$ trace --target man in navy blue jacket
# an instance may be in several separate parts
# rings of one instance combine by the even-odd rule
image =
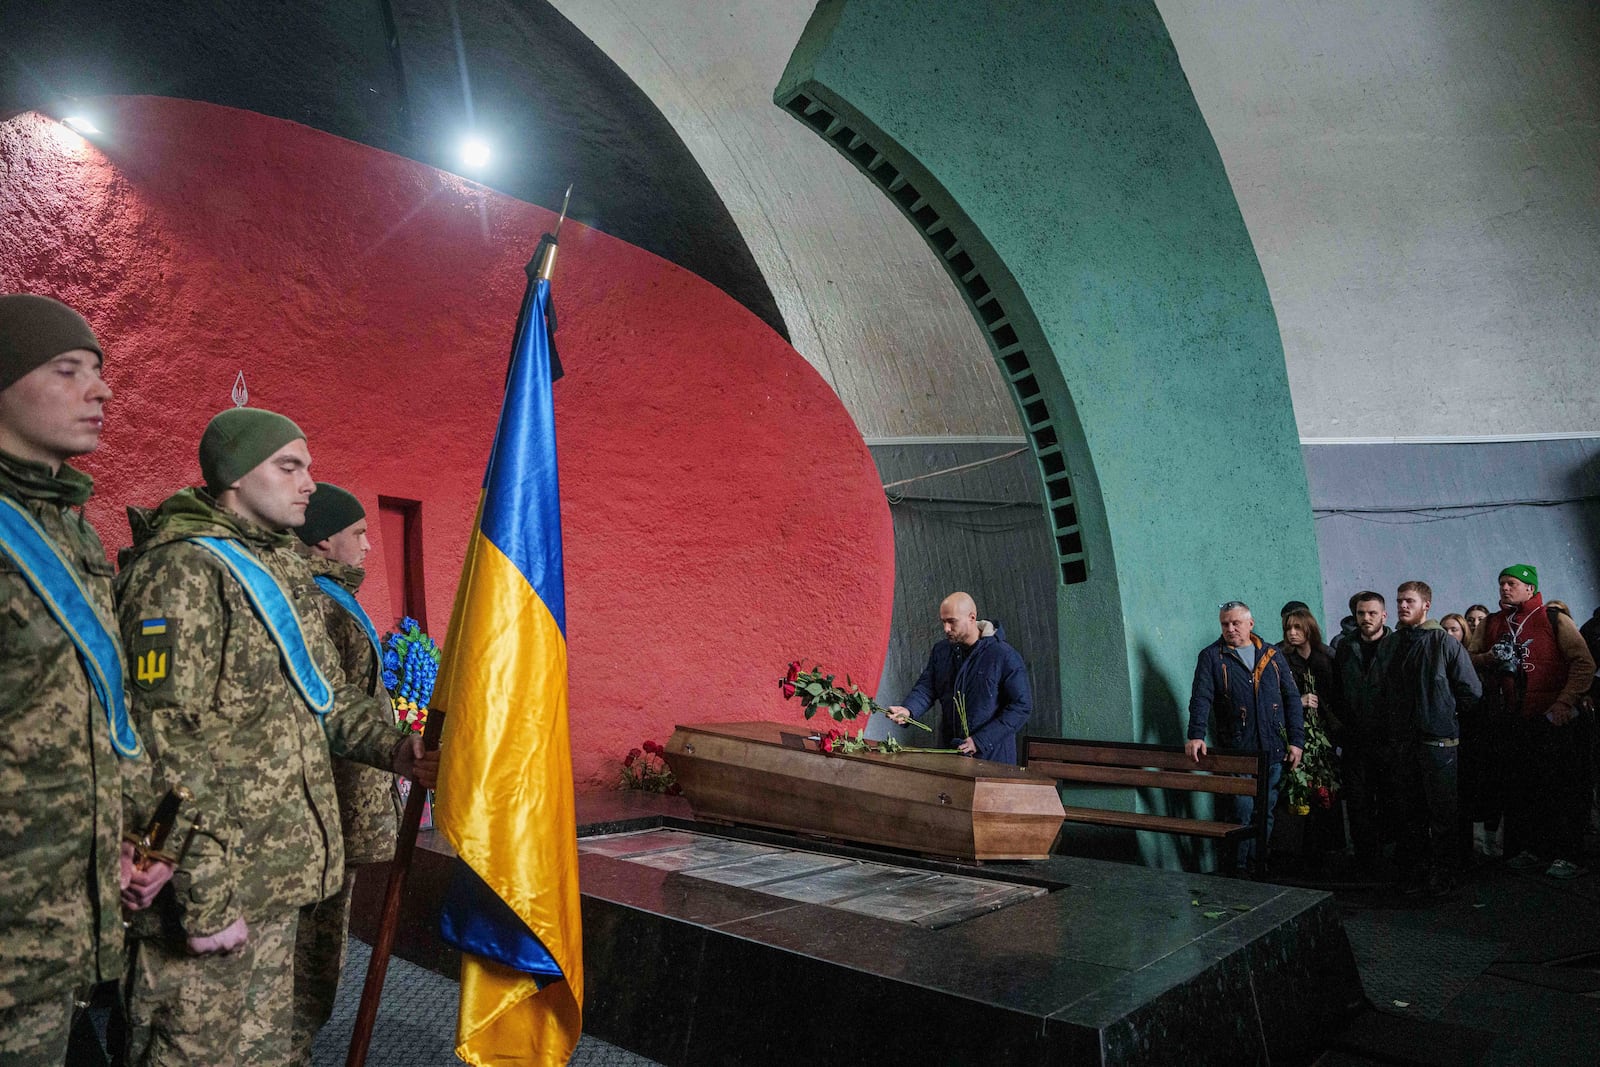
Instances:
[[[967,593],[955,592],[940,604],[940,617],[946,640],[932,649],[925,670],[903,703],[888,709],[889,718],[902,725],[939,703],[945,736],[957,738],[960,752],[987,760],[1017,765],[1017,739],[1031,712],[1031,690],[1026,666],[1018,652],[1004,641],[1003,631],[988,621],[978,619],[975,603]],[[968,734],[963,733],[956,707],[956,694],[964,696]]]
[[[1268,755],[1269,785],[1266,831],[1270,834],[1284,763],[1298,767],[1305,742],[1302,703],[1289,666],[1272,646],[1253,634],[1253,618],[1247,604],[1232,600],[1218,609],[1222,636],[1199,653],[1190,699],[1186,752],[1195,761],[1207,752],[1205,739],[1209,725],[1220,747],[1267,751]],[[1255,838],[1245,838],[1238,847],[1237,864],[1242,872],[1255,862]],[[1235,797],[1235,818],[1242,823],[1249,822],[1254,812],[1254,796]]]

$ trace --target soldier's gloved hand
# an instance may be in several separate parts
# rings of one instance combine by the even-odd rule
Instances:
[[[192,955],[204,955],[231,952],[243,946],[248,938],[248,927],[242,916],[217,934],[198,937],[187,937],[187,948]]]
[[[134,848],[129,842],[122,842],[120,862],[120,899],[123,906],[132,911],[144,910],[151,904],[162,888],[172,876],[174,869],[171,863],[154,859],[143,870],[136,865]]]
[[[424,788],[431,789],[436,786],[439,758],[439,750],[426,751],[420,736],[411,736],[396,749],[394,756],[394,772],[398,775],[411,779]]]

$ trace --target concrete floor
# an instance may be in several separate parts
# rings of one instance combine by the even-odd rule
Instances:
[[[370,1067],[433,1067],[460,1063],[453,1051],[459,984],[397,957],[391,959],[386,975],[384,993],[367,1061]],[[343,1067],[371,950],[367,945],[353,937],[333,1017],[320,1033],[313,1051],[313,1067]],[[585,1034],[569,1063],[575,1067],[655,1067],[654,1062]]]

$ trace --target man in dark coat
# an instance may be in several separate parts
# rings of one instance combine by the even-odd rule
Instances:
[[[931,650],[926,668],[902,704],[890,707],[889,718],[902,725],[939,703],[945,736],[957,738],[960,752],[987,760],[1015,765],[1018,761],[1017,739],[1031,712],[1031,688],[1026,667],[1019,653],[1004,641],[1003,631],[990,621],[978,619],[975,603],[967,593],[954,592],[941,603],[940,616],[946,640]],[[957,707],[959,697],[964,703],[965,731]]]
[[[1219,609],[1220,638],[1200,651],[1190,697],[1187,754],[1196,761],[1207,752],[1206,737],[1209,726],[1221,747],[1267,751],[1269,768],[1267,833],[1270,838],[1273,810],[1276,806],[1284,763],[1298,768],[1305,744],[1303,706],[1289,666],[1277,650],[1253,634],[1254,620],[1248,605],[1232,600]],[[1257,865],[1254,837],[1244,838],[1237,851],[1236,864],[1242,873]],[[1235,797],[1235,819],[1247,824],[1254,815],[1254,796]]]
[[[1341,709],[1344,730],[1342,768],[1351,836],[1358,868],[1366,875],[1374,874],[1381,862],[1385,827],[1394,822],[1394,800],[1383,793],[1393,776],[1387,764],[1389,732],[1386,696],[1388,658],[1394,648],[1387,623],[1386,600],[1379,592],[1364,590],[1351,597],[1351,609],[1356,622],[1355,636],[1340,644],[1335,655],[1336,698]]]
[[[1443,896],[1451,892],[1462,844],[1457,823],[1460,713],[1471,710],[1481,695],[1481,686],[1466,649],[1427,616],[1431,605],[1431,587],[1417,580],[1400,585],[1396,602],[1399,627],[1389,641],[1386,681],[1394,797],[1400,822],[1395,860],[1402,870],[1404,891]]]

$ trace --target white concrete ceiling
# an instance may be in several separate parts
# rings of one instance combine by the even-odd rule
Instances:
[[[1600,5],[1558,0],[1412,0],[1157,0],[1224,160],[1277,309],[1300,431],[1310,438],[1600,431],[1600,95]],[[830,147],[771,103],[771,93],[810,12],[809,6],[763,0],[553,0],[555,6],[605,51],[656,103],[697,158],[742,230],[788,324],[794,345],[835,388],[865,437],[1019,434],[1017,418],[984,341],[930,250],[890,204]]]

